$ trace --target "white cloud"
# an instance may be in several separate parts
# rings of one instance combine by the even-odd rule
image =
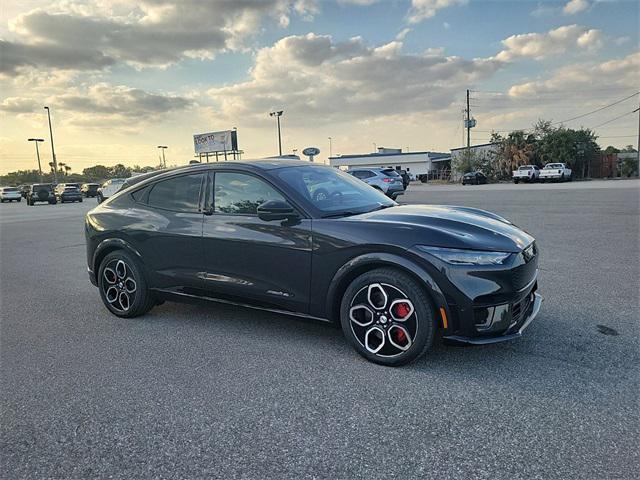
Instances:
[[[634,53],[622,58],[610,60],[602,63],[587,63],[570,65],[559,69],[552,74],[548,79],[528,82],[512,86],[509,90],[509,95],[514,98],[534,97],[548,93],[564,94],[568,97],[579,97],[584,98],[590,90],[608,89],[606,90],[632,91],[637,89],[637,80],[640,69],[640,53]]]
[[[87,70],[101,69],[122,61],[137,66],[166,66],[177,62],[184,58],[211,58],[222,50],[243,48],[245,40],[260,31],[263,21],[270,19],[286,27],[292,14],[308,19],[318,12],[317,0],[245,0],[239,1],[217,0],[206,1],[194,0],[140,0],[137,4],[120,0],[94,0],[90,2],[65,1],[43,9],[36,9],[12,19],[9,23],[10,29],[17,38],[10,41],[3,41],[1,46],[3,60],[0,73],[11,77],[30,67]]]
[[[52,109],[61,114],[67,123],[71,125],[93,127],[100,126],[125,127],[129,130],[134,130],[160,115],[185,110],[194,103],[191,99],[180,96],[152,93],[140,89],[103,83],[95,83],[86,88],[68,86],[63,90],[59,90],[54,94],[38,94],[22,97],[14,97],[6,98],[0,105],[0,110],[9,114],[24,114],[41,113],[42,105],[51,105]]]
[[[469,2],[467,0],[411,0],[411,7],[408,14],[408,19],[409,23],[418,23],[424,20],[435,16],[439,10],[457,5],[463,5]]]
[[[539,60],[549,56],[561,54],[573,48],[592,50],[602,46],[602,34],[600,30],[592,29],[576,25],[568,25],[543,33],[532,33],[513,35],[502,41],[505,48],[495,56],[499,60],[508,62],[521,57],[527,57]]]
[[[587,0],[570,0],[564,5],[563,12],[568,15],[573,15],[586,10],[590,7],[590,2]]]
[[[259,51],[248,81],[225,87],[209,89],[209,94],[224,115],[230,118],[263,121],[264,113],[274,108],[285,108],[287,117],[302,123],[324,124],[328,122],[372,119],[448,108],[452,102],[467,86],[490,76],[503,66],[502,62],[490,59],[469,60],[458,57],[447,57],[437,50],[429,50],[421,55],[403,53],[401,40],[376,47],[368,47],[359,36],[343,42],[334,41],[331,37],[311,33],[303,36],[289,36]]]

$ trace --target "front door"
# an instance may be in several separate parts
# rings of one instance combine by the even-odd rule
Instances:
[[[225,171],[215,173],[209,181],[209,193],[207,201],[210,215],[205,215],[203,224],[204,268],[201,275],[208,293],[213,296],[224,297],[240,302],[254,303],[266,307],[283,309],[304,313],[308,312],[311,265],[311,219],[301,218],[294,221],[262,221],[257,214],[257,207],[266,200],[285,199],[283,194],[263,178],[246,172]]]

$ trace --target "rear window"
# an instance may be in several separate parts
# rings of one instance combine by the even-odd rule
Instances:
[[[399,177],[399,175],[397,171],[393,169],[386,169],[381,171],[381,173],[389,177]]]
[[[49,190],[51,189],[51,185],[45,184],[35,184],[34,186],[33,184],[33,189],[36,190],[48,189]]]
[[[549,164],[544,167],[546,169],[559,169],[563,168],[563,165],[561,164]]]
[[[519,170],[523,171],[527,171],[532,170],[532,167],[530,166],[523,166],[519,167]]]
[[[1,189],[5,192],[18,192],[19,190],[18,188],[12,187],[9,187]]]

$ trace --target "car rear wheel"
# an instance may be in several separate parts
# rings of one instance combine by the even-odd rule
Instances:
[[[399,366],[404,365],[422,356],[432,345],[435,327],[431,303],[427,295],[417,282],[403,272],[389,268],[381,268],[366,273],[356,278],[346,290],[341,303],[341,324],[344,335],[360,355],[373,362],[389,366]]]
[[[124,251],[120,250],[108,254],[101,263],[98,274],[98,283],[100,294],[104,304],[114,315],[125,318],[130,318],[146,314],[155,304],[155,299],[149,290],[140,265],[131,255]]]

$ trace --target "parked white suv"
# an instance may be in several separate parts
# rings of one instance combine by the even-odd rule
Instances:
[[[565,163],[549,163],[544,166],[540,173],[539,177],[541,182],[548,181],[546,180],[553,181],[553,180],[560,181],[572,181],[572,170],[567,167]]]
[[[14,201],[20,202],[22,197],[21,194],[20,189],[16,187],[0,187],[0,202],[4,203],[5,202],[10,202]]]
[[[519,183],[520,181],[527,182],[533,182],[539,179],[540,172],[540,168],[536,165],[523,165],[516,170],[512,172],[512,177],[515,184]]]
[[[122,178],[115,178],[105,182],[98,190],[97,195],[97,200],[99,204],[120,190],[126,179]]]

